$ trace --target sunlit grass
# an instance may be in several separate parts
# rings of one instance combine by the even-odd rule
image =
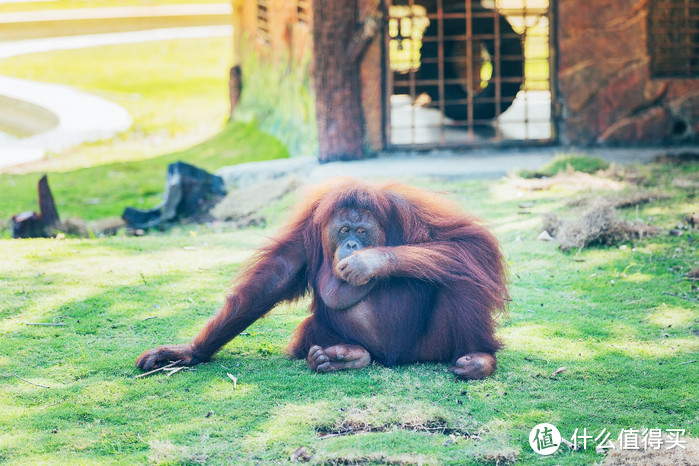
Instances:
[[[0,240],[0,441],[0,460],[13,463],[196,462],[205,457],[213,464],[287,462],[298,446],[306,446],[317,462],[392,461],[463,464],[494,462],[493,458],[519,458],[524,465],[540,460],[529,448],[528,433],[535,424],[552,421],[567,438],[575,428],[618,433],[621,428],[685,428],[687,436],[697,437],[697,330],[699,311],[694,302],[664,293],[684,294],[691,290],[682,270],[697,261],[695,247],[687,238],[665,235],[629,244],[626,249],[600,247],[568,254],[558,251],[555,244],[538,241],[534,218],[547,209],[560,209],[568,198],[551,193],[523,193],[508,197],[500,182],[414,181],[443,193],[489,221],[502,241],[509,265],[512,302],[497,331],[505,344],[494,376],[477,382],[456,382],[444,364],[419,364],[389,369],[375,365],[360,371],[320,375],[310,373],[303,362],[286,358],[284,348],[294,327],[307,315],[308,299],[279,307],[225,347],[211,362],[169,377],[163,375],[135,380],[134,357],[157,344],[188,341],[221,304],[228,282],[251,252],[274,231],[295,199],[294,195],[271,207],[271,227],[216,233],[206,226],[184,226],[165,234],[85,240]],[[659,225],[675,225],[682,215],[674,206],[687,202],[687,193],[673,189],[671,198],[639,209],[640,218],[652,210]],[[563,448],[550,460],[556,464],[589,464],[603,460],[593,450],[573,452]],[[319,437],[342,426],[366,427],[361,433],[323,438]],[[536,200],[537,214],[531,218],[517,214],[520,202]],[[678,177],[693,167],[655,167],[655,171]],[[438,425],[454,429],[454,437],[424,427]],[[27,322],[65,322],[61,327],[28,326]],[[523,216],[517,231],[507,227]],[[51,388],[42,388],[20,380],[16,376]],[[236,389],[226,373],[238,377]]]

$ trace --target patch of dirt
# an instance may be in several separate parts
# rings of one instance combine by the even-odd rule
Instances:
[[[679,177],[672,180],[672,185],[678,188],[691,191],[696,191],[699,187],[699,177],[694,177],[689,176],[685,177]]]
[[[435,464],[435,459],[426,458],[422,455],[411,455],[407,454],[389,455],[375,453],[355,456],[351,455],[347,455],[332,457],[326,457],[322,459],[322,464],[343,465],[367,465],[371,464],[392,465],[412,465]]]
[[[487,450],[478,455],[478,461],[486,463],[491,463],[497,465],[509,464],[514,463],[519,459],[519,452],[512,448],[501,448],[499,449]]]
[[[468,431],[449,426],[445,420],[438,419],[427,421],[411,421],[403,423],[390,423],[377,425],[368,423],[347,422],[347,421],[330,426],[323,426],[315,428],[323,437],[339,436],[378,432],[388,432],[397,429],[434,433],[445,435],[456,435],[469,438],[476,435]]]
[[[545,216],[543,228],[559,243],[560,250],[567,251],[573,249],[580,249],[594,244],[607,245],[613,245],[621,242],[640,239],[658,234],[661,230],[660,228],[640,222],[629,222],[618,219],[618,215],[614,206],[603,200],[595,200],[586,209],[581,209],[568,219],[563,218],[556,214],[550,213]]]
[[[649,176],[647,172],[644,172],[635,166],[612,164],[608,169],[598,171],[596,175],[602,178],[625,182],[632,185],[644,185],[649,183]]]
[[[601,464],[607,466],[689,466],[698,464],[699,458],[699,439],[683,437],[687,444],[681,445],[686,448],[674,447],[668,450],[664,445],[659,450],[649,449],[638,449],[640,450],[618,449],[609,451],[606,458]]]
[[[559,173],[551,177],[545,178],[537,178],[527,179],[519,177],[510,177],[509,182],[519,189],[526,191],[540,191],[553,189],[555,187],[560,187],[572,192],[596,190],[603,190],[618,191],[623,189],[627,185],[623,182],[614,180],[610,178],[593,175],[569,170],[569,171]]]
[[[97,236],[113,236],[121,229],[127,226],[125,221],[119,217],[110,217],[94,221],[88,222],[80,218],[69,218],[62,222],[59,229],[61,232],[86,238],[93,234]]]

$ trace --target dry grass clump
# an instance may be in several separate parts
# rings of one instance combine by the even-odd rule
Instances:
[[[509,447],[503,447],[501,448],[495,448],[491,450],[486,449],[483,451],[476,454],[476,459],[485,463],[489,464],[502,465],[516,463],[519,458],[519,452],[513,448]]]
[[[615,208],[626,208],[633,207],[660,200],[670,199],[670,195],[664,192],[654,191],[632,190],[623,192],[609,194],[603,198],[604,202]],[[582,207],[590,205],[600,199],[595,197],[586,197],[573,200],[566,204],[570,207]]]
[[[699,161],[699,151],[692,150],[682,151],[683,152],[672,153],[672,152],[655,156],[653,161],[656,163],[663,163],[679,165],[680,164],[685,164],[694,162]]]
[[[87,238],[91,236],[96,236],[100,237],[116,235],[121,228],[126,228],[126,222],[119,217],[110,217],[94,221],[86,221],[77,217],[71,217],[61,222],[55,232],[51,232],[53,237],[57,233],[64,233],[69,235]]]
[[[606,190],[617,191],[623,188],[624,184],[620,182],[584,173],[572,171],[566,171],[548,178],[511,178],[511,183],[517,188],[524,191],[545,191],[551,189],[555,186],[562,187],[573,192],[595,190]]]
[[[549,190],[555,187],[560,187],[572,192],[592,190],[606,190],[617,191],[623,189],[626,185],[622,182],[586,173],[568,170],[550,177],[540,178],[531,178],[511,177],[508,181],[518,189],[525,191],[538,191]]]
[[[578,214],[569,219],[564,218],[552,213],[547,214],[544,219],[544,229],[558,241],[561,250],[566,251],[573,249],[580,249],[592,245],[611,245],[626,241],[645,238],[659,233],[661,229],[657,227],[640,222],[628,222],[619,219],[614,205],[605,200],[599,199],[590,203],[586,208],[580,209]]]

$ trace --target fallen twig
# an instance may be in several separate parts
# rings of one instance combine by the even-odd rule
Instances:
[[[234,389],[238,388],[237,387],[237,378],[231,374],[229,373],[227,373],[227,375],[233,382]]]
[[[567,370],[567,367],[564,366],[559,368],[551,374],[553,375],[551,376],[556,376]]]
[[[166,370],[176,366],[182,361],[178,360],[173,362],[169,364],[160,368],[155,369],[142,374],[137,375],[133,378],[140,378],[148,376],[158,372]]]
[[[43,406],[38,410],[41,411],[47,408],[57,405],[66,401],[65,399],[48,405]]]
[[[550,363],[547,359],[543,358],[533,357],[525,357],[524,359],[527,361],[532,362],[536,360],[542,361],[546,363],[547,365]]]
[[[680,295],[672,293],[667,292],[663,292],[663,294],[676,297],[687,300],[691,301],[695,301],[695,302],[699,301],[699,299],[685,296]]]
[[[323,434],[318,437],[319,440],[323,440],[329,438],[341,436],[343,436],[350,435],[352,432],[347,431],[349,432],[337,433],[333,433]]]
[[[168,372],[167,377],[169,377],[174,374],[182,370],[187,369],[187,367],[185,366],[179,366],[177,367],[172,368],[165,370]]]
[[[157,316],[150,316],[148,317],[147,317],[143,319],[141,319],[141,323],[142,322],[152,319],[159,317]]]
[[[29,325],[46,326],[66,326],[66,324],[64,323],[36,323],[26,322],[25,325]]]
[[[691,361],[687,361],[679,363],[677,364],[679,365],[683,365],[690,364],[696,362],[696,360],[689,360]]]
[[[38,387],[50,389],[51,387],[35,383],[21,377],[15,374],[15,378],[16,377],[21,380],[32,385],[34,385]]]

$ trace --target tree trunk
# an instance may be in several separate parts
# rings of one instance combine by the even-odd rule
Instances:
[[[38,199],[39,203],[41,220],[45,228],[52,228],[57,227],[60,223],[59,217],[52,194],[49,187],[46,174],[38,181]]]
[[[363,147],[364,135],[361,102],[361,87],[358,57],[353,53],[348,53],[348,48],[355,38],[357,27],[357,0],[313,0],[314,85],[316,98],[316,114],[319,143],[319,160],[323,162],[361,159],[364,154]]]

